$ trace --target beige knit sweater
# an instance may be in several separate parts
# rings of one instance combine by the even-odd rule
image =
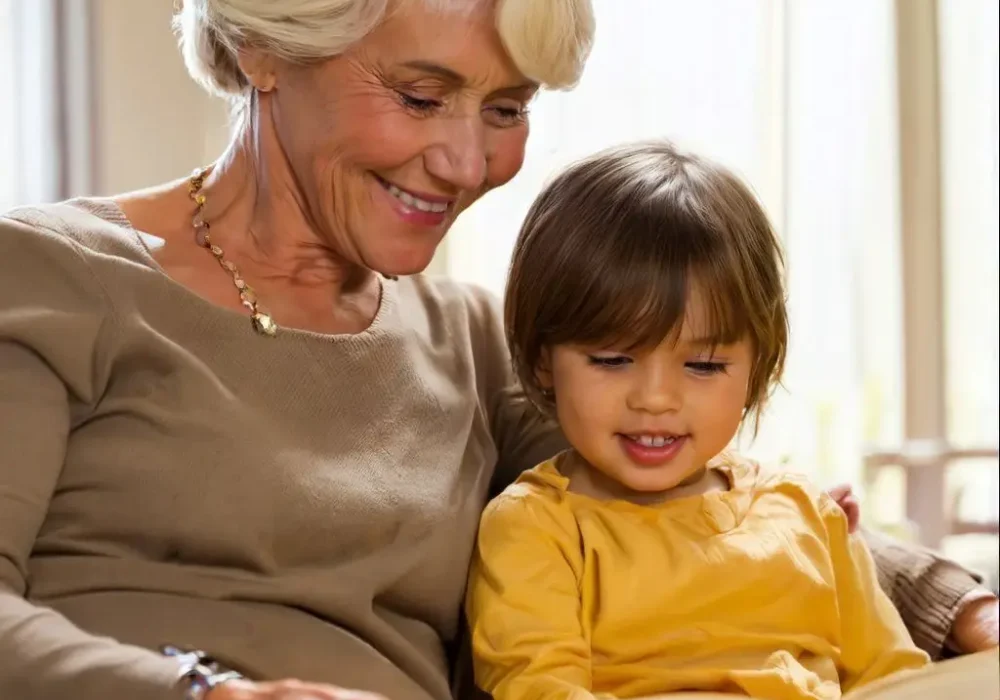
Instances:
[[[108,201],[89,200],[17,211],[0,221],[0,698],[7,700],[157,700],[173,698],[174,663],[152,651],[163,643],[196,646],[255,678],[293,677],[379,691],[393,700],[442,700],[449,696],[448,652],[459,630],[459,614],[474,533],[496,467],[500,482],[555,453],[561,438],[529,420],[500,391],[511,379],[497,307],[491,298],[475,289],[419,276],[385,284],[380,310],[370,329],[354,336],[327,336],[285,329],[274,340],[254,334],[246,316],[213,306],[165,276],[118,208]],[[940,647],[956,600],[974,585],[966,574],[928,554],[882,547],[876,551],[911,628]]]

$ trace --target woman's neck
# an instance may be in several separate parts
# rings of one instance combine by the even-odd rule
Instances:
[[[243,128],[220,159],[212,165],[201,189],[206,199],[203,215],[209,224],[212,242],[224,250],[225,258],[235,264],[243,278],[254,288],[263,306],[280,325],[326,333],[356,333],[368,328],[380,308],[381,286],[376,273],[346,259],[332,245],[333,236],[314,223],[269,120],[261,116],[251,128]],[[151,189],[115,198],[135,228],[165,240],[154,257],[173,278],[215,304],[242,310],[231,280],[205,251],[195,246],[192,219],[196,211],[186,179]]]
[[[214,164],[202,188],[206,197],[205,218],[211,225],[212,237],[246,272],[275,283],[286,281],[301,287],[318,286],[328,289],[334,296],[349,295],[369,286],[374,276],[371,271],[347,260],[333,248],[330,239],[310,214],[308,205],[296,182],[296,177],[283,153],[266,110],[262,109],[254,126],[245,128],[222,157]]]

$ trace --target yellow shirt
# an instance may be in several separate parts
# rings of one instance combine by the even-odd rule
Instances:
[[[467,605],[478,685],[499,700],[590,698],[592,694],[626,698],[685,690],[731,692],[778,700],[831,700],[852,688],[903,669],[923,667],[929,658],[913,644],[894,607],[878,585],[872,559],[860,538],[849,534],[844,512],[830,499],[796,476],[764,474],[755,464],[725,457],[712,464],[729,478],[731,489],[645,507],[622,501],[602,501],[569,492],[556,458],[529,471],[486,508],[471,573]]]

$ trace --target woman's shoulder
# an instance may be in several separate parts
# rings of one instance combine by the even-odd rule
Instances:
[[[433,336],[442,330],[451,343],[461,340],[469,343],[475,354],[487,353],[493,359],[505,354],[502,311],[500,300],[491,292],[480,286],[462,282],[449,278],[421,274],[403,278],[399,281],[400,289],[400,301],[405,318],[424,318],[428,326],[428,332]]]
[[[73,255],[85,258],[90,254],[97,254],[107,258],[117,258],[148,265],[151,259],[147,248],[137,232],[130,227],[124,215],[112,200],[100,198],[80,198],[57,203],[15,208],[0,216],[0,244],[15,253],[15,260],[22,256],[35,255],[41,252],[72,251]]]
[[[421,274],[401,279],[401,284],[404,288],[404,295],[419,304],[447,315],[454,320],[461,319],[494,325],[502,322],[501,302],[497,296],[482,286],[464,282],[445,276]]]

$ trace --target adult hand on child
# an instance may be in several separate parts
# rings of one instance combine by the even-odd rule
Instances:
[[[968,602],[960,610],[951,629],[951,645],[958,651],[965,653],[973,653],[990,649],[1000,646],[1000,601],[996,596],[984,595]]]
[[[325,684],[311,683],[294,680],[287,680],[260,683],[240,680],[227,682],[215,688],[208,693],[205,700],[385,700],[381,695],[361,691],[348,690]]]
[[[849,532],[853,533],[857,530],[860,520],[860,506],[852,491],[850,484],[840,484],[830,489],[828,493],[837,503],[844,512],[847,517],[848,521]]]

